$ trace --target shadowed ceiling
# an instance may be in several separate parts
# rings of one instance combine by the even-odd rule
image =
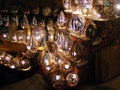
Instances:
[[[26,9],[28,7],[32,8],[32,7],[46,7],[46,6],[49,6],[54,8],[56,6],[56,4],[58,5],[58,4],[60,5],[58,2],[61,2],[61,0],[0,0],[0,7],[5,7],[8,8],[12,6],[16,6],[20,8],[22,7],[23,8],[24,6]],[[57,3],[56,3],[57,2]]]

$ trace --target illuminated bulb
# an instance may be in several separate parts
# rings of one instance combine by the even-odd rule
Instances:
[[[64,63],[60,65],[60,71],[64,74],[68,73],[68,72],[72,71],[72,67],[70,62],[68,61],[66,62],[62,62]]]
[[[15,69],[15,65],[11,65],[10,67],[11,69]]]
[[[41,43],[41,41],[44,37],[45,39],[45,32],[43,26],[42,28],[39,24],[33,29],[32,30],[32,38],[34,39],[34,43],[38,43],[39,46]]]
[[[57,58],[55,63],[59,65],[63,63],[63,60],[61,58]]]
[[[27,71],[31,69],[31,64],[29,60],[27,59],[20,59],[19,61],[20,69],[23,71]]]
[[[3,34],[3,37],[6,38],[8,36],[5,34]]]
[[[8,68],[15,69],[19,67],[18,61],[17,63],[18,59],[16,58],[12,58],[14,59],[10,61],[8,65],[10,67]]]
[[[28,36],[26,37],[28,41],[30,40],[30,36]]]
[[[53,86],[54,87],[60,88],[61,87],[64,85],[64,76],[61,74],[55,74],[57,73],[53,74],[51,78]]]
[[[13,36],[13,40],[16,41],[17,41],[16,38],[16,36]]]
[[[114,11],[115,15],[120,16],[120,1],[118,0],[114,0]]]
[[[65,65],[65,69],[69,69],[70,66],[67,64]]]
[[[120,4],[118,4],[117,6],[116,4],[116,9],[120,11]]]
[[[50,71],[51,67],[50,66],[46,66],[46,70],[49,71]]]
[[[70,54],[71,60],[77,64],[79,64],[81,61],[82,51],[82,47],[80,47],[80,46],[75,40],[70,51]]]
[[[30,50],[32,48],[29,46],[27,46],[27,49]]]
[[[41,64],[49,65],[51,61],[50,62],[51,58],[50,60],[50,54],[48,53],[46,53],[42,61],[44,62]]]
[[[10,61],[11,61],[13,57],[11,55],[7,54],[4,58],[4,62],[3,60],[4,64],[5,65],[7,66]]]
[[[50,64],[52,65],[43,65],[42,67],[44,71],[46,74],[50,74],[55,72],[56,68],[54,64]]]
[[[56,79],[57,81],[60,80],[60,75],[56,75]]]
[[[17,42],[20,43],[26,43],[26,38],[24,30],[19,30],[17,31],[16,32]]]
[[[9,42],[10,37],[9,39],[9,34],[7,33],[3,33],[2,38],[2,40],[8,40]]]
[[[45,65],[49,65],[49,63],[50,63],[48,59],[45,59],[44,61]]]
[[[21,63],[23,65],[25,65],[26,62],[22,60]]]
[[[69,73],[66,78],[68,86],[71,86],[72,87],[77,85],[79,81],[79,76],[77,74],[73,73]]]

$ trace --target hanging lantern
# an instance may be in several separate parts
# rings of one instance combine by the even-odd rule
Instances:
[[[58,29],[62,30],[66,29],[67,21],[67,19],[64,13],[62,12],[64,11],[61,11],[57,19],[57,22],[56,23],[58,27]]]
[[[65,33],[60,32],[59,34],[58,32],[58,37],[56,43],[56,44],[58,48],[58,52],[59,50],[62,54],[67,55],[68,55],[73,43],[72,41],[71,41],[69,36],[64,34]]]
[[[9,65],[8,63],[9,68],[13,69],[17,69],[17,68],[21,66],[19,66],[19,62],[18,58],[13,58],[9,63]]]
[[[80,0],[80,5],[83,16],[85,16],[87,18],[92,17],[92,9],[91,11],[92,7],[93,0]]]
[[[73,73],[69,73],[66,78],[68,86],[74,87],[73,86],[77,85],[77,84],[79,81],[79,76],[77,74]]]
[[[25,57],[20,58],[22,57],[17,58],[19,59],[20,70],[25,71],[27,71],[31,69],[31,65],[30,60]]]
[[[72,15],[69,21],[69,29],[68,29],[70,33],[70,35],[74,36],[78,38],[84,37],[81,35],[83,35],[85,31],[85,27],[86,19],[81,15],[77,15],[79,14],[75,15]]]
[[[43,16],[48,17],[52,14],[52,10],[51,7],[47,6],[43,8],[42,11]]]
[[[64,82],[65,80],[63,75],[58,73],[54,73],[56,74],[51,75],[51,79],[52,81],[53,87],[58,88],[62,87],[64,84]]]
[[[72,61],[78,65],[79,65],[82,60],[81,58],[82,56],[82,50],[79,45],[75,40],[70,51],[70,56]]]
[[[6,66],[8,66],[8,63],[13,59],[12,55],[8,54],[7,53],[4,57],[3,64]]]
[[[54,33],[55,35],[55,31],[53,27],[53,21],[51,20],[49,20],[47,24],[48,37],[48,41],[50,42],[54,42],[55,37]]]
[[[92,15],[91,19],[100,21],[104,21],[112,19],[114,17],[113,6],[113,0],[93,0],[93,6],[92,11]]]
[[[44,39],[46,35],[45,33],[45,29],[42,27],[40,27],[42,26],[38,24],[32,31],[32,36],[36,42],[37,43],[40,45],[42,39]]]
[[[114,11],[115,15],[120,16],[120,1],[118,0],[114,0]]]
[[[78,0],[72,0],[72,13],[75,14],[82,14],[80,6],[80,1]]]
[[[73,67],[72,68],[72,64],[68,61],[70,60],[66,61],[65,61],[60,65],[60,69],[61,73],[65,74],[71,72]]]
[[[31,25],[32,30],[33,29],[37,26],[37,23],[38,25],[36,17],[34,15],[33,17],[30,27]]]
[[[16,33],[17,43],[24,43],[25,44],[26,43],[26,39],[25,32],[24,30],[17,30]]]
[[[62,0],[62,3],[65,10],[63,11],[68,12],[72,12],[72,8],[71,4],[72,2],[71,1],[73,0]]]

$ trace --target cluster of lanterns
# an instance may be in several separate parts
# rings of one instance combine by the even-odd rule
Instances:
[[[120,1],[118,0],[62,0],[63,5],[66,12],[75,13],[81,14],[86,18],[94,20],[103,21],[109,20],[115,18],[115,16],[119,16],[120,12]]]
[[[3,35],[2,39],[8,41],[20,43],[24,43],[26,46],[27,50],[16,55],[16,57],[13,56],[4,51],[0,51],[0,63],[13,69],[16,69],[25,71],[30,70],[31,66],[30,59],[36,57],[37,60],[39,65],[42,70],[42,71],[51,81],[53,85],[53,86],[58,88],[63,86],[65,85],[72,86],[72,87],[77,85],[80,79],[79,76],[79,68],[83,65],[87,62],[86,57],[85,53],[84,55],[84,50],[85,48],[82,42],[83,41],[89,40],[94,37],[94,33],[91,37],[88,33],[92,31],[96,32],[97,28],[93,20],[104,21],[109,20],[119,16],[120,14],[120,2],[116,0],[66,0],[62,0],[63,8],[64,6],[64,11],[61,11],[59,15],[58,16],[56,23],[55,22],[54,24],[52,20],[49,20],[46,25],[44,21],[37,23],[35,18],[33,19],[34,21],[32,29],[30,29],[26,15],[24,15],[24,20],[26,24],[24,26],[24,30],[20,30],[15,32],[9,37],[12,39],[8,39],[9,35],[9,33],[3,33]],[[84,64],[80,64],[84,62],[86,62]]]

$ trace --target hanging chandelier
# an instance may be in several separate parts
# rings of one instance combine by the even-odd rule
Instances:
[[[6,46],[2,47],[0,51],[0,64],[4,65],[9,68],[23,71],[27,71],[31,69],[31,59],[36,59],[40,68],[45,76],[52,82],[53,87],[58,88],[59,88],[65,85],[68,86],[72,87],[76,86],[79,82],[80,81],[79,74],[79,68],[84,65],[87,64],[87,56],[84,52],[85,47],[84,46],[82,42],[88,41],[92,38],[91,37],[88,33],[92,31],[97,32],[97,27],[95,23],[94,24],[94,20],[101,21],[105,21],[119,17],[120,13],[120,5],[118,0],[112,1],[114,0],[62,0],[62,3],[64,10],[60,12],[57,18],[56,23],[55,21],[54,23],[52,19],[49,19],[47,23],[43,20],[38,22],[35,16],[39,13],[39,9],[32,10],[32,11],[34,15],[32,20],[30,24],[27,16],[28,12],[24,12],[23,18],[22,19],[20,23],[18,23],[18,18],[20,18],[16,15],[12,15],[11,18],[11,23],[13,24],[10,24],[10,18],[7,14],[6,17],[0,14],[0,23],[1,27],[2,25],[6,26],[9,31],[10,32],[8,32],[4,30],[1,35],[1,40],[4,42],[3,45],[7,45],[5,44],[8,43],[15,46],[10,47]],[[47,8],[42,11],[43,15],[48,16],[50,15],[51,9],[47,7]],[[17,30],[17,28],[15,28],[20,26],[22,27]],[[16,50],[13,49],[16,48]],[[16,51],[18,52],[13,52]]]

